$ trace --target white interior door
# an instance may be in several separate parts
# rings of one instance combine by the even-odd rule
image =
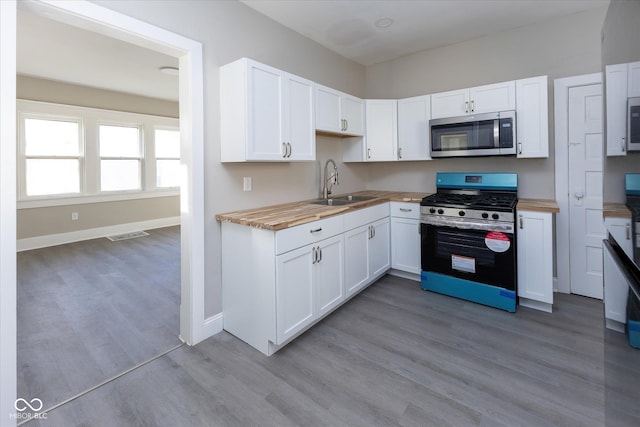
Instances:
[[[601,84],[574,87],[569,89],[568,119],[569,155],[569,210],[570,258],[570,283],[571,293],[603,299],[603,273],[602,240],[606,236],[602,218],[602,136],[603,120],[602,93]]]

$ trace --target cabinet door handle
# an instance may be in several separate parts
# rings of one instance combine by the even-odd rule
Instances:
[[[319,246],[317,249],[317,253],[319,254],[319,257],[317,262],[320,263],[322,260],[322,250]]]
[[[398,158],[401,159],[402,159],[402,149],[400,146],[398,149]]]
[[[421,225],[422,224],[418,223],[418,234],[421,235]]]
[[[471,102],[471,112],[475,112],[475,102],[473,99]]]
[[[369,147],[367,150],[367,158],[370,159],[371,157],[371,150]]]
[[[465,113],[469,113],[469,102],[467,101],[465,101]]]
[[[523,215],[519,215],[519,228],[521,229],[525,228],[524,227]]]
[[[284,152],[282,156],[284,158],[288,157],[287,156],[287,147],[286,142],[283,142],[282,144],[283,146],[283,150]]]
[[[402,212],[410,212],[413,210],[409,208],[400,208],[399,210]]]
[[[322,227],[319,228],[310,230],[310,233],[314,233],[322,231]]]
[[[318,248],[314,247],[312,249],[312,265],[317,263],[317,249]]]
[[[626,137],[622,137],[621,142],[622,147],[620,148],[622,148],[622,152],[625,152],[626,148]]]
[[[288,147],[288,151],[289,151],[288,157],[290,158],[292,154],[292,147],[290,143],[287,143]]]
[[[625,229],[626,227],[626,240],[630,240],[630,232],[631,224],[629,223],[627,223]]]
[[[522,147],[523,149],[523,145],[522,142],[519,142],[518,145],[518,153],[520,156],[523,152]]]
[[[347,119],[343,120],[345,121],[345,129],[343,130],[347,131],[348,129],[348,121]]]

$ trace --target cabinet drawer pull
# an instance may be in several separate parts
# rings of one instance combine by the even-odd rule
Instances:
[[[322,227],[319,228],[310,230],[310,233],[314,233],[322,231]]]
[[[402,212],[410,212],[413,210],[409,208],[400,208],[399,210]]]

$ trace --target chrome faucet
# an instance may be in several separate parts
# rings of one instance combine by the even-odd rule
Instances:
[[[339,185],[338,178],[338,170],[336,164],[333,159],[328,159],[325,164],[324,169],[323,182],[322,189],[323,199],[328,199],[328,195],[331,194],[332,185]],[[328,172],[328,167],[329,163],[333,163],[333,173],[327,178]]]

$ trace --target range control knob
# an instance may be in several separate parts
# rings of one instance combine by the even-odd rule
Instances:
[[[498,220],[499,219],[499,215],[497,213],[493,213],[495,214],[492,214],[492,218],[495,220]]]
[[[430,208],[429,211],[431,214],[435,213],[436,211],[436,209],[434,208]]]
[[[462,211],[462,210],[458,212],[459,216],[465,216],[465,211]]]
[[[483,219],[487,219],[489,215],[487,214],[489,213],[483,212],[485,213],[481,213],[483,214],[481,215]]]
[[[444,214],[444,210],[442,209],[438,209],[438,214]]]

